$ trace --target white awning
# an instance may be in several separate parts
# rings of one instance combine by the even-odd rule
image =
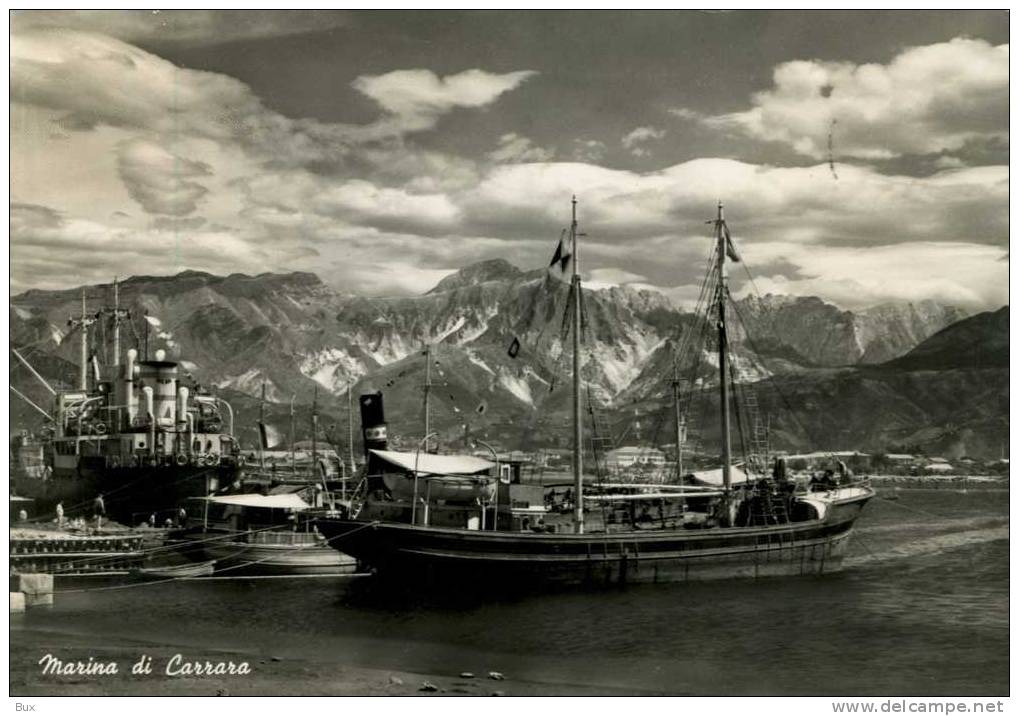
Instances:
[[[692,478],[696,483],[718,487],[723,486],[723,477],[721,468],[695,472],[689,474],[688,477]],[[748,479],[746,474],[739,468],[731,465],[730,470],[731,485],[746,483]]]
[[[439,455],[426,453],[374,450],[369,451],[386,462],[399,468],[413,473],[416,469],[418,475],[472,475],[486,472],[495,467],[495,463],[477,457],[466,455]]]
[[[243,494],[215,496],[204,498],[214,503],[247,507],[274,509],[290,509],[299,511],[307,509],[311,506],[298,495],[293,493],[289,494],[264,495],[258,494]]]
[[[715,490],[710,491],[700,491],[690,494],[686,494],[674,492],[666,492],[635,494],[620,494],[583,496],[585,501],[604,502],[641,501],[660,499],[683,499],[718,496],[725,494],[723,491]]]

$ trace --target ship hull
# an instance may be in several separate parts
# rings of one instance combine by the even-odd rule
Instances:
[[[320,518],[316,525],[332,546],[357,558],[383,578],[414,580],[414,584],[512,584],[520,586],[541,583],[584,584],[615,584],[821,574],[840,570],[856,518],[872,491],[859,497],[832,503],[823,519],[763,527],[636,531],[577,535],[470,531],[348,519]]]
[[[103,459],[95,460],[94,466],[86,458],[74,469],[56,468],[48,479],[26,478],[17,480],[16,487],[19,494],[35,499],[35,517],[50,515],[58,502],[63,503],[65,517],[92,516],[94,497],[102,493],[107,517],[128,527],[145,522],[154,513],[160,526],[167,518],[177,521],[179,508],[188,498],[205,496],[219,487],[231,484],[241,477],[242,469],[234,465],[203,466],[199,465],[168,465],[112,468],[104,465]]]
[[[252,574],[272,576],[297,575],[333,575],[354,573],[357,562],[352,558],[325,545],[300,544],[296,545],[264,545],[230,541],[232,542],[207,542],[202,551],[210,558],[216,560],[218,569],[238,574]]]

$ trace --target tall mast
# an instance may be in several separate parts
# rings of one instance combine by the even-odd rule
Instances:
[[[317,394],[317,385],[314,392],[312,411],[312,473],[317,469],[317,443],[318,421]]]
[[[424,387],[424,435],[430,435],[430,395],[431,381],[430,377],[431,373],[431,344],[426,344],[425,350],[426,372]]]
[[[685,436],[683,435],[684,429],[680,406],[680,385],[678,369],[677,357],[674,352],[673,359],[673,377],[672,382],[676,445],[676,473],[677,483],[683,478],[683,444]]]
[[[295,403],[296,395],[292,395],[290,406],[290,437],[291,459],[291,470],[293,475],[296,476],[296,453],[295,442],[296,438],[295,421]]]
[[[582,395],[581,386],[581,342],[580,338],[581,322],[581,280],[579,272],[579,251],[576,212],[577,200],[573,195],[571,228],[573,311],[573,396],[574,450],[573,461],[575,502],[574,507],[575,531],[579,534],[584,532],[583,488],[582,465],[583,433],[581,417],[582,413],[581,404]]]
[[[354,381],[352,379],[348,381],[347,402],[348,424],[348,445],[350,465],[350,476],[352,477],[356,471],[356,465],[354,455],[354,436],[353,423],[352,400],[352,393],[354,385]]]
[[[726,258],[727,250],[723,203],[719,201],[716,228],[718,271],[718,291],[717,295],[718,321],[718,348],[720,391],[721,439],[722,447],[722,475],[725,495],[723,500],[724,512],[723,522],[727,527],[730,521],[729,514],[731,490],[731,445],[729,408],[728,351],[726,319],[726,303],[728,294]]]
[[[264,408],[266,388],[264,379],[261,385],[261,393],[259,407],[259,457],[260,469],[264,470],[265,466],[264,456],[265,442],[266,429],[265,425]]]
[[[117,368],[120,364],[120,319],[119,296],[119,286],[116,276],[113,283],[114,297],[114,302],[113,321],[114,325],[113,336],[113,356],[112,365]]]
[[[81,306],[81,313],[80,318],[70,318],[68,322],[72,327],[77,327],[81,330],[80,343],[80,389],[87,392],[88,368],[88,327],[95,321],[95,317],[88,317],[86,314],[86,298],[85,289],[82,289]]]

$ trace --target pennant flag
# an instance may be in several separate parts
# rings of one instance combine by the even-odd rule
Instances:
[[[521,345],[517,337],[514,337],[512,342],[508,350],[508,356],[515,359],[519,353]]]
[[[726,253],[730,260],[734,262],[740,262],[740,258],[736,250],[728,228],[724,223],[723,228],[725,240]]]
[[[282,446],[283,440],[279,431],[272,426],[259,421],[259,429],[262,448],[266,450],[275,449]]]
[[[562,272],[566,271],[571,255],[567,253],[564,253],[564,242],[566,231],[564,228],[563,230],[555,252],[549,266],[552,267],[558,263]]]
[[[144,317],[147,322],[154,327],[161,327],[162,324],[160,320],[156,317],[145,314]]]

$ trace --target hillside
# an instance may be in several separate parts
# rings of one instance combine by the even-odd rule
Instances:
[[[1009,356],[1009,309],[1007,305],[997,311],[982,313],[952,324],[923,341],[907,354],[890,362],[891,366],[901,369],[920,370],[941,370],[955,368],[1007,368]]]
[[[394,434],[420,434],[425,345],[433,345],[432,423],[451,437],[472,430],[510,442],[556,442],[569,412],[562,327],[568,287],[557,277],[542,270],[524,271],[504,261],[486,261],[454,272],[420,297],[368,298],[339,293],[309,273],[216,276],[195,270],[168,277],[138,276],[121,282],[121,302],[132,311],[132,321],[122,329],[124,347],[145,347],[145,312],[163,324],[147,333],[150,351],[163,347],[200,381],[230,395],[243,414],[256,404],[263,382],[270,402],[309,405],[316,390],[323,410],[345,423],[346,389],[352,382],[355,391],[384,390]],[[887,305],[853,314],[814,298],[764,296],[738,301],[738,312],[750,328],[750,338],[736,322],[732,344],[741,381],[804,375],[821,382],[834,368],[864,364],[906,354],[962,312],[932,303]],[[652,403],[667,392],[672,369],[673,342],[692,326],[692,318],[657,292],[620,287],[583,292],[586,318],[584,376],[594,400],[609,407],[614,421],[624,423],[635,405]],[[43,361],[48,377],[73,384],[79,349],[76,335],[65,340],[68,318],[80,313],[81,289],[61,291],[30,291],[11,298],[11,341],[16,346],[29,346],[33,361]],[[112,285],[86,286],[89,313],[112,304]],[[108,363],[109,321],[98,323],[93,347],[101,363]],[[23,369],[15,369],[13,382],[44,402]],[[31,413],[12,403],[12,419],[32,421]],[[506,351],[515,337],[521,344],[515,359]],[[790,441],[810,441],[790,429]],[[709,363],[701,377],[713,379]]]

